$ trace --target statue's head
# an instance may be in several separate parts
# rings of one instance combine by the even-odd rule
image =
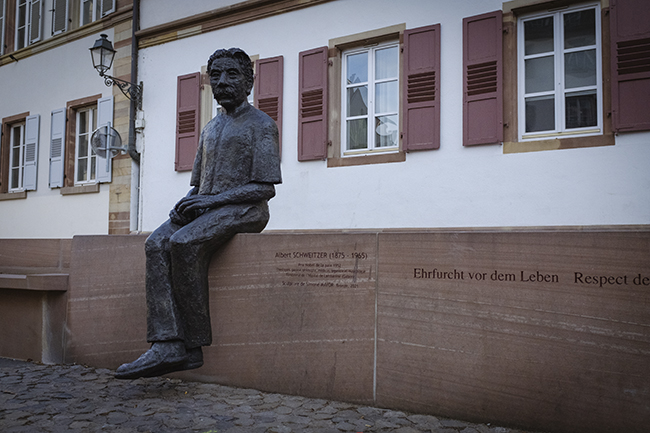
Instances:
[[[214,52],[208,61],[208,73],[210,77],[210,82],[215,99],[227,110],[231,108],[239,105],[246,100],[253,86],[253,70],[252,63],[248,55],[242,50],[238,48],[232,48],[228,49],[220,49]]]

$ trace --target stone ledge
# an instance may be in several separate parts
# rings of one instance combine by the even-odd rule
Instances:
[[[38,290],[36,291],[60,291],[65,292],[68,288],[69,274],[28,274],[24,275],[18,274],[0,274],[0,288],[5,289]]]
[[[650,339],[645,331],[650,325],[650,226],[634,226],[280,231],[237,235],[215,255],[209,270],[213,344],[204,348],[205,364],[201,369],[175,374],[182,378],[327,399],[334,399],[464,419],[480,419],[542,431],[640,432],[650,414],[644,389],[650,388],[647,355]],[[112,368],[135,359],[147,348],[146,323],[144,234],[113,236],[77,236],[72,240],[69,290],[65,294],[22,290],[0,290],[0,329],[4,329],[0,346],[34,337],[40,328],[42,295],[67,304],[65,362]],[[23,245],[7,242],[2,260],[15,266],[28,261],[14,257]],[[24,250],[30,261],[36,259],[36,245]],[[565,416],[558,418],[556,408],[562,406]],[[16,323],[28,326],[18,335]]]
[[[100,186],[99,182],[94,184],[77,186],[68,187],[64,187],[60,189],[61,195],[69,195],[89,193],[98,193],[100,190]]]
[[[28,196],[26,191],[21,191],[19,192],[0,193],[0,201],[7,200],[24,199]]]

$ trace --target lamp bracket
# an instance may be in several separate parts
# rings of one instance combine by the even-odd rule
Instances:
[[[106,86],[110,87],[114,85],[118,87],[125,96],[129,99],[135,101],[138,109],[141,109],[143,87],[142,82],[138,85],[106,74],[99,74],[104,80]]]

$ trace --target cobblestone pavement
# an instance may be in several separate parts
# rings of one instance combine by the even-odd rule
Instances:
[[[79,365],[44,365],[0,358],[0,433],[76,432],[165,433],[169,432],[228,433],[352,432],[439,433],[524,433],[519,430],[472,423],[338,402],[277,394],[211,384],[190,382],[162,377],[126,381],[114,379],[111,370],[90,368]]]

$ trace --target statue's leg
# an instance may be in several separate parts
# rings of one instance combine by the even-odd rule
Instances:
[[[238,233],[262,231],[268,221],[268,208],[264,206],[238,205],[230,205],[207,212],[179,230],[171,238],[171,256],[174,293],[179,316],[183,325],[185,346],[190,349],[211,344],[212,338],[209,307],[208,270],[213,252]]]
[[[168,220],[152,233],[145,242],[146,264],[146,290],[147,312],[147,342],[156,342],[178,340],[183,340],[182,327],[179,323],[177,310],[172,290],[172,269],[170,249],[170,237],[181,227]]]
[[[172,271],[170,249],[170,237],[178,230],[179,226],[167,221],[152,233],[145,242],[146,268],[147,336],[147,341],[152,343],[151,348],[134,361],[120,366],[116,371],[115,377],[121,379],[133,379],[141,377],[157,376],[181,369],[188,360],[188,355],[183,341],[182,326],[179,319],[172,289]]]

